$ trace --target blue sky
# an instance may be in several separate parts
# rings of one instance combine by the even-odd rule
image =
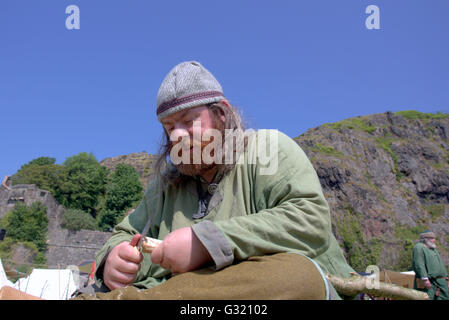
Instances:
[[[38,1],[2,0],[0,4],[0,117],[2,133],[0,141],[0,177],[13,174],[24,164],[40,156],[54,157],[60,164],[68,157],[84,151],[93,153],[98,159],[143,151],[155,153],[161,133],[161,127],[155,115],[155,102],[160,83],[171,68],[181,61],[197,60],[212,72],[220,82],[228,99],[239,107],[251,128],[276,128],[293,137],[321,124],[361,115],[413,109],[423,112],[449,112],[449,1],[383,0],[304,0],[279,1],[231,0],[226,1],[204,0],[179,1],[109,0],[42,0]],[[364,11],[368,5],[377,5],[380,11],[380,30],[368,30],[364,24],[368,16]],[[80,30],[66,29],[66,7],[73,4],[80,8]]]

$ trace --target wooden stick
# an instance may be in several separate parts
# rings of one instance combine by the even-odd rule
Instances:
[[[373,280],[351,272],[351,278],[347,278],[345,279],[330,275],[326,275],[326,276],[338,293],[347,296],[356,296],[357,294],[364,293],[369,294],[375,297],[380,297],[389,298],[395,300],[428,300],[429,298],[425,292],[407,288],[393,284],[381,282],[379,280],[377,288],[371,288],[372,281]]]

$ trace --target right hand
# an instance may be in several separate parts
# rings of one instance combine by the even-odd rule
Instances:
[[[104,266],[103,278],[105,285],[112,290],[130,285],[135,281],[138,272],[140,268],[140,264],[143,258],[142,254],[137,249],[136,245],[140,239],[141,235],[139,234],[133,236],[131,242],[123,242],[114,247],[109,254]]]
[[[433,288],[432,287],[432,285],[429,279],[425,280],[425,285],[427,289]]]

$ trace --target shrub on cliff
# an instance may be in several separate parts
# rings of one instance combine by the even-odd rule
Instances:
[[[29,206],[22,203],[16,203],[13,209],[4,216],[1,223],[2,228],[6,229],[7,236],[12,239],[23,242],[31,242],[35,244],[39,251],[46,251],[46,235],[48,227],[47,207],[45,207],[42,203],[37,201]]]
[[[96,230],[96,222],[94,218],[88,213],[78,209],[67,209],[64,213],[61,223],[61,227],[70,230],[76,231],[84,229],[92,230]]]
[[[422,119],[420,120],[435,119],[443,119],[449,116],[449,114],[444,113],[440,112],[434,113],[423,113],[418,111],[412,110],[408,110],[404,111],[399,111],[394,114],[402,116],[407,119],[411,120]]]
[[[18,241],[11,238],[6,238],[2,241],[0,241],[0,257],[4,266],[9,268],[14,269],[22,273],[31,273],[33,268],[46,268],[46,257],[44,251],[39,251],[37,247],[34,243],[28,241],[24,242]],[[14,282],[18,279],[18,275],[6,274],[10,281]],[[14,257],[17,253],[19,249],[19,256],[18,260],[14,260]]]
[[[99,229],[105,232],[111,232],[114,226],[121,221],[124,218],[125,214],[120,212],[104,209],[99,215],[97,218],[97,224]]]

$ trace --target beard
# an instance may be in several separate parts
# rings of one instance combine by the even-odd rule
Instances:
[[[191,176],[196,176],[201,175],[209,171],[215,167],[220,165],[215,163],[204,163],[201,155],[199,164],[194,162],[193,153],[195,150],[192,152],[190,150],[194,146],[197,148],[196,151],[200,150],[202,156],[205,148],[211,142],[207,141],[196,142],[191,140],[188,142],[189,148],[180,149],[178,155],[182,160],[182,154],[183,150],[189,150],[189,163],[184,163],[174,164],[172,160],[173,165],[182,175]],[[170,147],[170,152],[174,145],[177,145],[173,143]],[[212,151],[211,156],[215,155]]]
[[[196,176],[201,175],[210,170],[216,166],[216,164],[179,164],[173,166],[182,174],[188,176]]]
[[[428,240],[425,240],[424,243],[428,248],[432,249],[436,249],[437,245],[436,247],[436,244]]]

